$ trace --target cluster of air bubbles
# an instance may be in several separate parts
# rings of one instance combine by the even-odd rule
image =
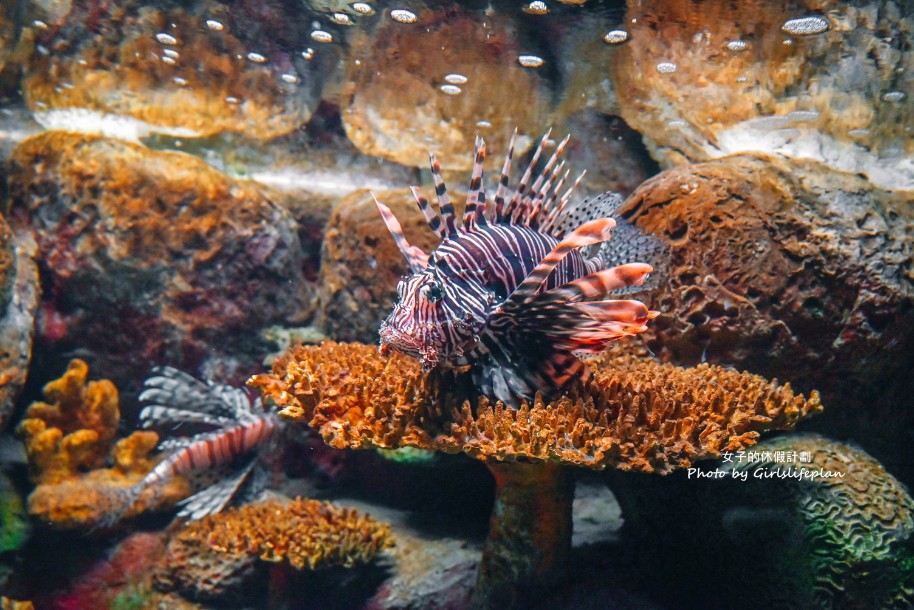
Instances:
[[[417,22],[417,16],[413,13],[407,10],[403,9],[396,9],[391,11],[390,16],[393,20],[399,23],[407,24],[411,24]]]
[[[749,48],[749,44],[747,41],[740,39],[736,39],[734,40],[729,40],[725,45],[728,50],[735,53],[739,53],[745,51]]]
[[[882,96],[882,100],[889,103],[896,103],[902,101],[906,96],[905,92],[899,91],[891,91],[883,94]]]
[[[177,39],[173,36],[169,34],[162,32],[155,35],[156,40],[160,43],[166,45],[177,45]]]
[[[370,15],[374,14],[374,10],[369,4],[362,2],[356,2],[351,5],[351,7],[356,13],[364,15]]]
[[[655,67],[656,71],[661,74],[671,74],[677,71],[677,65],[672,62],[659,62]]]
[[[811,16],[801,18],[793,19],[786,21],[781,28],[785,32],[792,35],[810,35],[821,34],[829,29],[828,21],[824,18],[819,16]]]
[[[535,55],[520,55],[518,58],[518,62],[522,67],[527,68],[537,68],[541,67],[544,63],[543,59]]]
[[[161,59],[162,62],[171,65],[175,65],[177,60],[179,57],[179,53],[172,49],[163,49],[163,56]]]
[[[614,45],[620,44],[625,42],[629,40],[629,35],[627,31],[621,30],[612,30],[606,34],[603,38],[604,42]]]
[[[539,15],[543,15],[548,14],[549,10],[545,2],[538,0],[536,0],[524,6],[523,11],[530,14]]]
[[[463,91],[459,86],[452,84],[444,84],[440,86],[440,90],[444,93],[448,95],[454,96],[459,94]]]
[[[314,56],[314,49],[309,47],[305,50],[301,52],[302,57],[307,60],[311,60]]]
[[[257,63],[262,63],[266,62],[266,57],[259,53],[253,52],[249,52],[247,55],[247,59],[252,62]]]
[[[454,85],[460,85],[464,84],[468,81],[467,77],[461,74],[452,73],[445,76],[444,79],[447,83]]]
[[[315,30],[311,32],[311,37],[315,42],[324,43],[330,43],[334,40],[332,34],[326,31],[322,30]]]
[[[217,31],[221,31],[224,29],[224,25],[219,21],[212,19],[208,19],[210,20],[206,20],[205,24],[210,30]]]

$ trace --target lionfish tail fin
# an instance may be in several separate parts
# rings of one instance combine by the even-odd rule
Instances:
[[[372,196],[387,227],[394,239],[396,244],[406,260],[412,272],[416,273],[420,272],[426,268],[428,263],[428,255],[419,248],[409,244],[405,237],[402,227],[391,210],[377,199],[372,192]]]

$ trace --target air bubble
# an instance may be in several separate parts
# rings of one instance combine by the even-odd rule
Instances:
[[[896,103],[903,100],[906,96],[905,92],[899,91],[890,91],[882,95],[883,101],[890,103]]]
[[[154,36],[160,44],[171,45],[177,45],[177,39],[169,34],[165,33],[159,33]]]
[[[164,49],[163,51],[164,55],[173,59],[178,59],[180,54],[176,51],[172,49]]]
[[[452,96],[460,94],[463,90],[458,86],[450,84],[440,85],[440,90],[444,93]]]
[[[726,43],[726,48],[730,51],[735,53],[739,53],[745,51],[749,48],[749,44],[747,41],[739,39],[731,40]]]
[[[523,11],[530,14],[539,15],[543,15],[548,14],[549,10],[545,2],[539,0],[531,2],[523,8]]]
[[[629,38],[628,32],[621,30],[612,30],[606,34],[603,38],[604,42],[614,45],[619,44],[626,42]]]
[[[362,2],[356,2],[351,5],[352,9],[357,13],[364,15],[370,15],[374,14],[374,10],[369,4]]]
[[[537,68],[541,67],[544,63],[543,59],[537,56],[533,55],[522,55],[518,57],[518,62],[522,67],[529,68]]]
[[[185,79],[177,76],[173,78],[173,82],[179,86],[186,86],[189,82]]]
[[[224,29],[224,25],[220,22],[215,20],[210,19],[205,22],[205,24],[210,30],[217,31],[221,31]]]
[[[453,73],[445,76],[444,79],[446,82],[455,85],[460,85],[465,84],[468,80],[468,78],[461,74]]]
[[[352,20],[347,14],[338,12],[332,14],[331,20],[335,23],[339,25],[350,26],[354,24]]]
[[[281,74],[281,79],[285,82],[290,84],[294,84],[298,83],[300,79],[296,75],[288,73]]]
[[[788,20],[782,25],[782,31],[794,35],[814,35],[823,33],[829,29],[828,21],[822,17],[817,16],[806,17]]]
[[[266,57],[258,53],[254,52],[249,52],[247,55],[247,59],[255,63],[262,63],[266,62]]]
[[[176,65],[176,61],[175,59],[171,57],[166,56],[161,58],[161,61],[166,64],[171,65]]]
[[[39,29],[44,30],[48,29],[48,24],[40,20],[34,20],[32,23],[33,26]]]
[[[677,72],[677,64],[670,62],[660,62],[655,67],[657,72],[661,74],[669,74]]]
[[[328,32],[321,30],[316,30],[311,33],[311,38],[315,41],[321,43],[329,43],[333,41],[332,35]]]
[[[411,24],[417,22],[417,16],[413,13],[407,10],[403,9],[396,9],[390,12],[390,16],[394,21],[405,24]]]

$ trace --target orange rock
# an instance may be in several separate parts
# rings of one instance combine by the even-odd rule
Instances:
[[[46,44],[54,44],[55,52],[34,55],[22,82],[23,95],[40,122],[54,127],[93,131],[98,128],[109,135],[138,137],[152,132],[198,137],[235,131],[255,138],[271,138],[293,131],[307,121],[319,101],[321,72],[303,58],[278,49],[276,41],[267,35],[253,41],[245,24],[233,22],[231,15],[214,4],[200,13],[144,7],[124,3],[100,15],[91,11],[75,12]],[[208,27],[205,22],[216,16],[223,28]]]
[[[900,127],[912,123],[911,105],[890,100],[914,94],[911,77],[912,59],[899,45],[914,22],[899,11],[847,7],[836,2],[809,0],[792,7],[768,0],[737,3],[645,0],[630,5],[624,21],[630,41],[613,48],[612,75],[623,118],[647,138],[659,162],[668,167],[688,161],[703,161],[728,153],[756,150],[817,158],[840,165],[846,161],[837,157],[866,157],[866,151],[849,149],[835,155],[835,143],[860,144],[871,149],[901,145],[911,155],[914,142]],[[800,35],[784,30],[789,19],[818,18],[828,29],[818,34]],[[825,149],[792,145],[791,140],[817,142]]]
[[[42,337],[58,350],[88,349],[97,372],[121,382],[138,378],[168,353],[169,362],[195,369],[203,357],[232,359],[245,375],[259,365],[262,352],[251,353],[238,346],[240,327],[254,335],[261,329],[307,315],[310,291],[302,273],[304,263],[295,221],[286,210],[263,195],[254,183],[230,179],[195,157],[179,153],[152,151],[137,144],[95,136],[47,131],[20,144],[13,156],[11,178],[12,214],[19,229],[35,235],[46,284]]]
[[[347,69],[342,108],[343,124],[350,139],[363,152],[414,167],[427,167],[429,149],[437,154],[442,166],[451,170],[472,168],[474,138],[478,134],[486,138],[490,151],[505,151],[512,130],[516,127],[521,131],[516,153],[521,154],[530,147],[548,121],[549,106],[546,85],[535,71],[521,67],[516,59],[524,52],[513,23],[499,15],[487,16],[455,7],[446,9],[420,11],[417,23],[404,24],[385,19],[369,34],[355,32]]]

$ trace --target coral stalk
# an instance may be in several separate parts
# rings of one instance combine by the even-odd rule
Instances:
[[[490,521],[490,526],[471,604],[474,609],[486,609],[524,607],[537,592],[561,579],[571,547],[574,482],[569,469],[553,463],[520,463],[485,461],[496,480],[496,498]]]

